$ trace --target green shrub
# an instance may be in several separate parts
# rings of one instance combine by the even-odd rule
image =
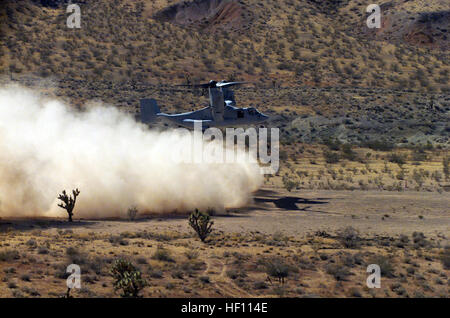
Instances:
[[[135,297],[133,298],[139,297],[140,291],[148,285],[147,281],[143,278],[140,271],[129,262],[123,259],[119,259],[114,262],[110,272],[114,280],[113,285],[115,290],[122,290],[121,297],[128,297],[126,298]]]

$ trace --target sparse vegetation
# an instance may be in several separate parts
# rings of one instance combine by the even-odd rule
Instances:
[[[173,86],[182,83],[189,85],[222,76],[230,80],[247,80],[256,84],[241,88],[236,95],[239,107],[255,107],[271,116],[267,128],[280,127],[280,172],[265,178],[265,186],[247,211],[230,210],[229,219],[219,218],[221,227],[212,233],[214,210],[194,211],[187,220],[202,242],[214,242],[210,246],[202,244],[176,220],[158,217],[133,224],[126,222],[86,222],[86,227],[63,224],[58,220],[0,221],[0,261],[3,287],[0,297],[61,297],[67,265],[73,263],[82,265],[83,289],[71,291],[71,297],[114,297],[114,289],[123,297],[370,297],[448,297],[448,271],[450,267],[450,248],[446,246],[448,233],[441,222],[448,198],[450,172],[448,112],[449,64],[442,47],[448,46],[447,29],[439,20],[441,4],[393,0],[382,9],[395,25],[386,24],[379,32],[361,33],[362,10],[353,1],[236,1],[242,10],[225,10],[218,20],[193,21],[185,11],[175,19],[155,18],[158,12],[178,1],[87,1],[83,6],[83,23],[90,27],[68,32],[60,7],[47,6],[51,1],[27,1],[7,1],[1,20],[0,82],[16,81],[28,86],[41,86],[43,77],[58,84],[45,88],[45,94],[68,97],[77,109],[94,97],[134,115],[138,109],[138,100],[149,96],[167,102],[164,107],[169,114],[187,111],[206,102],[200,91]],[[381,266],[383,288],[367,290],[365,266],[374,263]],[[71,222],[79,190],[58,196]],[[131,207],[122,213],[131,222],[139,215],[137,208]],[[252,217],[254,205],[259,218],[257,222],[245,223]],[[227,17],[228,12],[240,12],[234,17]],[[148,284],[143,273],[151,279],[151,289]],[[355,226],[338,229],[342,224]]]

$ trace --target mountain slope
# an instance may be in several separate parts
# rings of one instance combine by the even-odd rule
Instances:
[[[401,36],[389,35],[386,27],[373,35],[361,31],[365,24],[365,5],[357,1],[306,1],[292,0],[281,3],[273,0],[255,1],[245,0],[240,1],[196,0],[195,5],[163,0],[153,1],[85,1],[80,4],[82,12],[82,28],[73,30],[66,27],[65,1],[24,1],[19,2],[7,1],[1,13],[2,24],[0,70],[4,74],[29,73],[60,78],[99,80],[106,78],[118,81],[130,79],[155,83],[183,82],[188,76],[191,80],[233,78],[247,79],[268,85],[275,82],[287,85],[383,87],[407,88],[431,92],[448,91],[449,68],[448,50],[442,45],[421,45],[420,35],[411,32]],[[446,11],[450,5],[443,3],[434,10]],[[392,1],[396,6],[402,9],[402,1]],[[422,1],[408,1],[410,5]],[[446,26],[438,27],[445,30]]]

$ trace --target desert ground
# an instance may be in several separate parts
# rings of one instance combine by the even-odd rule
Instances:
[[[448,193],[410,191],[406,192],[368,191],[296,190],[289,192],[279,187],[266,186],[254,194],[253,201],[245,208],[230,210],[212,217],[214,224],[211,234],[203,244],[189,226],[186,215],[156,216],[139,214],[135,220],[79,220],[69,223],[64,219],[0,219],[0,297],[63,297],[67,289],[65,268],[72,263],[80,265],[82,287],[71,291],[71,297],[119,297],[120,293],[113,289],[110,269],[114,259],[127,259],[137,267],[149,284],[140,294],[145,297],[449,297],[449,225],[448,218],[450,199]],[[366,288],[367,264],[379,264],[382,272],[381,289]]]
[[[135,219],[79,219],[75,206],[74,223],[68,223],[63,210],[60,218],[0,219],[0,297],[67,297],[67,265],[78,264],[81,268],[81,288],[70,290],[70,297],[121,297],[121,290],[115,290],[111,270],[118,260],[125,260],[136,267],[140,282],[148,282],[138,293],[144,297],[449,297],[450,249],[449,245],[450,157],[449,36],[449,0],[392,0],[381,5],[384,23],[380,29],[366,29],[367,3],[359,1],[300,1],[200,0],[196,1],[154,0],[81,1],[81,29],[67,27],[67,0],[7,0],[0,11],[0,87],[15,83],[32,88],[44,96],[61,99],[75,110],[88,110],[91,101],[100,101],[140,119],[139,99],[155,98],[163,111],[172,114],[199,109],[209,104],[205,92],[178,84],[190,85],[212,80],[247,81],[251,84],[235,90],[238,107],[255,107],[271,118],[264,127],[280,129],[280,171],[264,179],[264,184],[245,207],[212,214],[213,230],[203,243],[189,225],[188,214],[156,216],[139,213]],[[378,264],[381,269],[381,288],[371,289],[366,286],[368,264]],[[175,128],[161,122],[157,129]],[[14,137],[14,145],[23,150]]]

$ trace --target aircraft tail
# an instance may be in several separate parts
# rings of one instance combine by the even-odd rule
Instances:
[[[160,110],[155,99],[141,99],[140,102],[140,111],[141,121],[144,123],[148,123],[153,121],[157,118],[157,114],[159,114]]]

